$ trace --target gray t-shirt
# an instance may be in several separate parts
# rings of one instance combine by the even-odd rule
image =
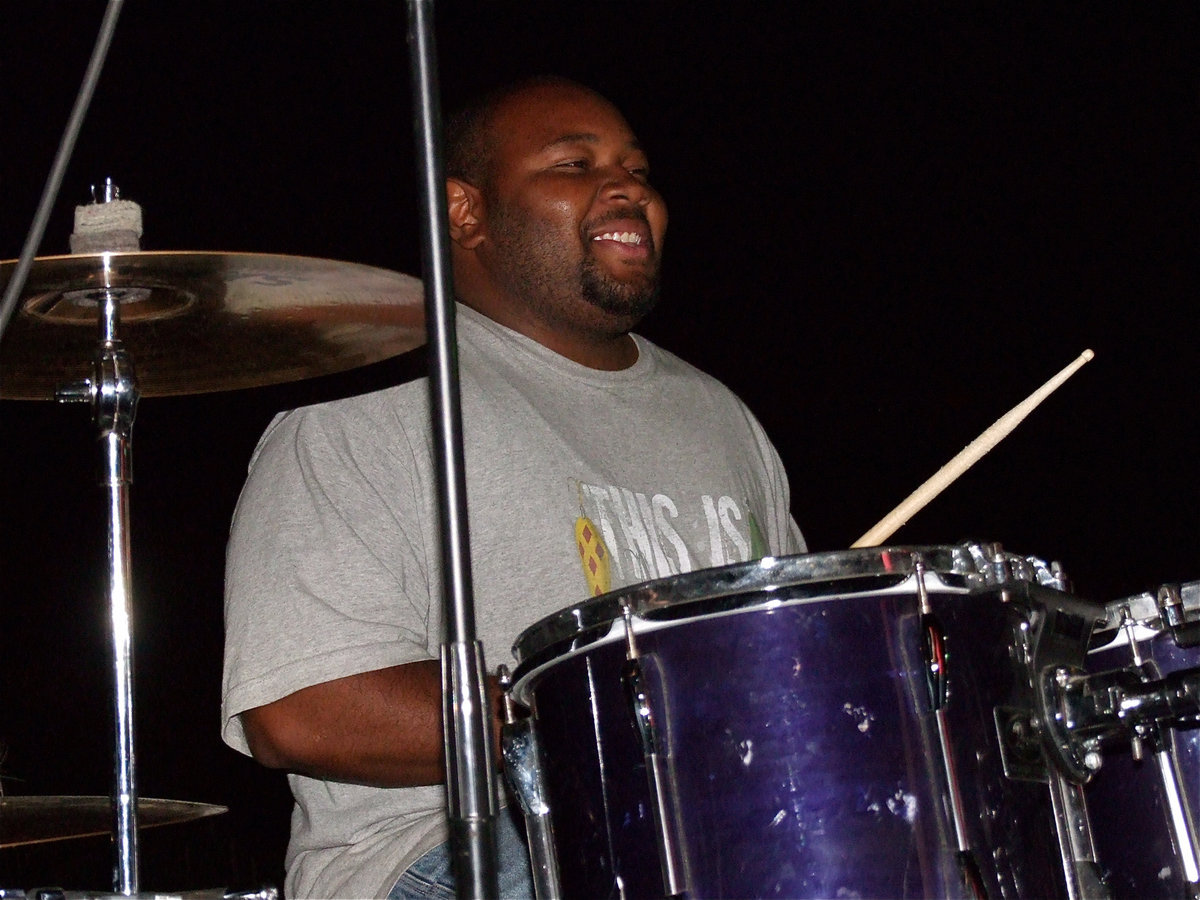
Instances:
[[[766,555],[804,552],[804,540],[790,515],[788,484],[777,454],[753,416],[729,390],[668,352],[638,337],[639,360],[621,372],[596,371],[579,365],[461,305],[456,320],[476,627],[489,669],[512,660],[511,648],[518,634],[543,617],[607,589]],[[233,523],[227,558],[222,736],[230,746],[248,753],[238,714],[316,683],[437,656],[443,639],[439,528],[427,381],[282,414],[273,422],[256,450]],[[294,806],[285,890],[288,896],[384,897],[400,873],[419,856],[447,838],[444,787],[385,789],[290,776]]]

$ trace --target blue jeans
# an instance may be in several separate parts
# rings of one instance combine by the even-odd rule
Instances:
[[[503,900],[534,897],[531,868],[525,839],[518,829],[517,820],[523,821],[519,811],[508,808],[500,809],[496,820],[497,864],[499,896]],[[456,894],[448,841],[430,850],[409,867],[400,877],[388,895],[388,900],[455,900]]]

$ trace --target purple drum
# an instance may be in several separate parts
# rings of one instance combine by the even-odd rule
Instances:
[[[1160,727],[1141,739],[1136,747],[1130,741],[1106,749],[1099,769],[1085,790],[1098,857],[1115,898],[1180,898],[1200,895],[1200,722],[1183,723],[1184,727]],[[1156,594],[1146,593],[1109,604],[1105,621],[1095,634],[1087,662],[1088,670],[1098,673],[1135,667],[1147,679],[1156,679],[1200,665],[1200,581],[1176,587],[1165,587]]]
[[[1040,742],[1034,670],[1083,664],[1091,627],[1104,610],[1069,596],[1044,564],[979,545],[873,549],[762,560],[650,582],[586,601],[541,621],[519,636],[512,698],[529,708],[544,839],[556,892],[566,897],[1089,897],[1101,890],[1079,829],[1083,796],[1048,764]]]

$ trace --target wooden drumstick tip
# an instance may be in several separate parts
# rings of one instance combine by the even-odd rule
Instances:
[[[851,546],[856,548],[880,545],[884,541],[1012,431],[1031,411],[1087,362],[1094,358],[1094,352],[1089,348],[1027,398],[1003,416],[972,442]]]

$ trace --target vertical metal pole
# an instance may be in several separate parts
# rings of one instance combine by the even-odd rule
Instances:
[[[433,34],[433,0],[408,0],[410,60],[412,68],[417,160],[423,216],[422,254],[430,353],[430,389],[441,518],[443,587],[446,601],[446,639],[442,653],[448,808],[452,854],[459,898],[486,898],[498,895],[495,836],[496,802],[494,752],[482,648],[476,637],[471,579],[452,280],[449,268],[448,230],[435,45]]]
[[[132,371],[116,336],[120,298],[106,289],[99,307],[100,343],[93,380],[83,393],[69,388],[61,396],[65,402],[90,398],[104,453],[102,483],[107,492],[108,524],[108,593],[111,618],[114,676],[115,742],[113,800],[115,849],[114,890],[129,897],[138,892],[137,799],[134,750],[130,554],[128,516],[130,473],[130,437],[138,395]],[[0,303],[0,338],[13,314],[42,237],[112,40],[123,0],[109,0],[91,57],[19,259]],[[107,285],[109,257],[104,258]]]
[[[100,307],[100,340],[92,389],[94,415],[103,449],[102,485],[106,491],[108,511],[108,581],[113,653],[115,744],[113,800],[115,823],[116,863],[113,888],[126,896],[138,893],[137,792],[135,770],[135,733],[134,724],[131,557],[129,531],[129,488],[132,482],[131,433],[139,394],[133,368],[117,336],[120,306],[119,292],[105,289]],[[105,279],[107,285],[110,257],[104,253]]]
[[[131,436],[139,393],[133,365],[118,336],[122,290],[112,288],[112,254],[102,255],[104,286],[94,293],[98,311],[99,339],[90,379],[60,387],[55,394],[59,402],[90,402],[103,456],[99,482],[106,492],[108,529],[107,544],[107,582],[112,646],[114,729],[114,779],[112,793],[115,850],[114,891],[130,897],[138,892],[138,821],[135,751],[133,668],[133,614],[129,512],[129,489],[132,482]]]

